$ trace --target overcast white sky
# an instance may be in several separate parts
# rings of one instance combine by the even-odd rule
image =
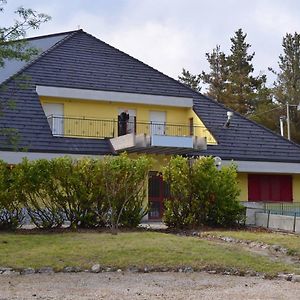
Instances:
[[[224,51],[228,52],[230,45],[230,38],[238,28],[242,28],[248,35],[247,40],[252,46],[251,50],[256,52],[254,63],[257,74],[261,71],[271,76],[266,68],[271,67],[276,68],[279,54],[282,50],[281,45],[283,36],[287,33],[300,32],[300,1],[295,0],[182,0],[40,0],[9,0],[1,17],[0,26],[11,24],[14,18],[13,11],[20,6],[29,7],[52,16],[52,20],[48,24],[43,24],[39,30],[29,32],[29,36],[33,36],[73,30],[81,28],[104,41],[139,59],[170,76],[177,78],[183,66],[195,74],[208,69],[205,53],[210,51],[219,43]]]

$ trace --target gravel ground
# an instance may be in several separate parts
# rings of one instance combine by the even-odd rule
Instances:
[[[275,280],[265,280],[260,278],[219,275],[215,275],[204,273],[150,273],[146,274],[138,273],[101,273],[97,274],[85,273],[69,273],[21,275],[0,276],[0,299],[117,299],[215,299],[229,300],[238,299],[300,299],[300,283]]]

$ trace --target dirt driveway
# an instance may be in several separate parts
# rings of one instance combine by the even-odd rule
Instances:
[[[88,273],[66,274],[61,273],[57,274],[43,274],[4,276],[0,276],[0,299],[116,299],[220,299],[224,300],[229,299],[300,299],[300,283],[296,283],[276,280],[267,280],[251,277],[243,277],[219,275],[215,275],[204,273],[162,273],[136,274],[124,272],[126,273],[106,273],[94,274]]]

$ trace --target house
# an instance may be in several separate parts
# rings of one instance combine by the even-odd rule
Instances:
[[[73,157],[115,155],[126,150],[133,157],[142,153],[153,156],[155,164],[149,178],[149,191],[148,196],[152,208],[148,219],[161,218],[164,189],[162,178],[156,174],[162,165],[174,154],[193,156],[210,155],[221,158],[223,166],[234,161],[238,169],[238,178],[241,189],[240,201],[274,201],[291,202],[300,201],[300,146],[243,117],[211,99],[186,87],[173,79],[81,30],[27,39],[28,43],[40,49],[40,53],[30,62],[7,61],[5,67],[0,73],[1,88],[0,93],[1,101],[13,101],[14,105],[4,105],[4,112],[0,119],[0,127],[9,132],[13,127],[13,136],[19,138],[17,143],[13,143],[9,134],[0,136],[0,158],[12,164],[20,162],[24,156],[30,159],[47,158],[69,155]],[[224,125],[230,116],[230,124]]]

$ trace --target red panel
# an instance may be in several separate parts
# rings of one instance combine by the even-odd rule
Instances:
[[[287,202],[291,202],[293,201],[292,190],[292,176],[288,175],[284,176],[280,176],[283,178],[281,178],[280,191],[280,195],[281,201]]]
[[[282,201],[281,198],[281,177],[285,178],[283,177],[285,176],[275,175],[271,175],[270,177],[269,175],[270,189],[271,193],[270,194],[270,198],[269,196],[270,201],[274,202],[278,201]]]
[[[287,202],[293,202],[292,195],[292,175],[276,175],[248,174],[248,201],[254,201]]]
[[[260,186],[260,182],[259,177],[255,174],[249,174],[248,177],[248,200],[251,201],[261,201]]]
[[[260,181],[260,201],[264,201],[265,202],[270,201],[271,197],[271,189],[272,191],[271,185],[271,181],[269,176],[267,175],[255,175],[257,176],[259,181]]]

